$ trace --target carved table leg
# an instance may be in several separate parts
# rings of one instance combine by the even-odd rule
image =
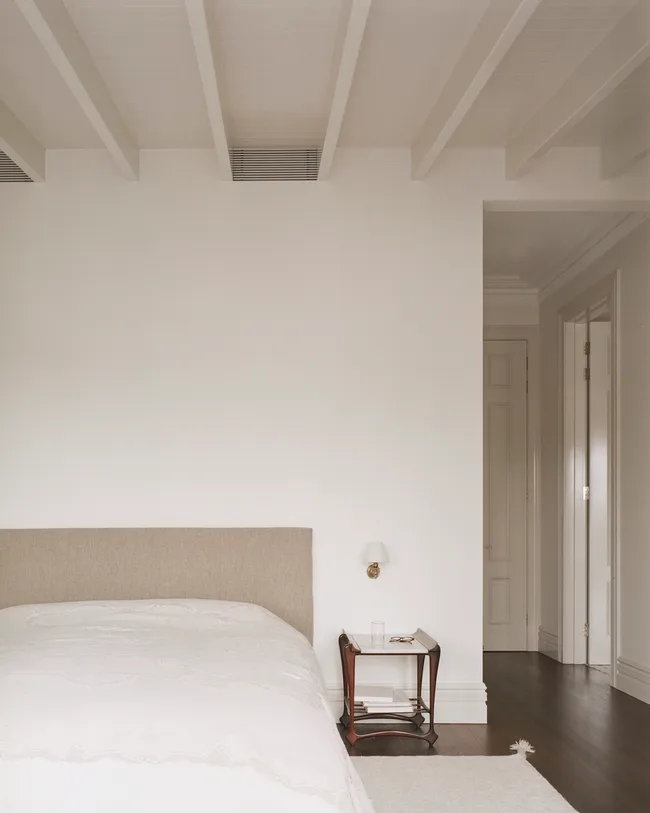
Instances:
[[[353,745],[358,739],[354,726],[355,667],[355,657],[357,653],[346,634],[342,634],[339,638],[339,644],[342,666],[344,706],[340,721],[346,730],[346,739]]]
[[[423,672],[426,655],[422,654],[417,654],[417,685],[416,696],[419,704],[421,703],[422,695]],[[412,721],[416,728],[420,728],[424,721],[424,716],[420,713],[416,713],[412,719]]]
[[[429,729],[425,737],[432,747],[438,737],[434,727],[434,717],[435,701],[437,678],[440,655],[440,647],[436,646],[433,650],[429,651],[430,680],[429,695],[429,700],[430,718]]]
[[[346,701],[348,694],[348,687],[347,672],[344,652],[349,640],[346,635],[339,635],[339,646],[342,670],[343,690],[343,710],[340,718],[340,722],[346,729],[349,727],[350,717],[347,710]]]

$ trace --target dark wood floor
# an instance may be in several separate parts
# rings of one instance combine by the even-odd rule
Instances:
[[[491,653],[485,655],[485,680],[488,691],[488,725],[441,725],[437,727],[440,738],[432,750],[425,744],[403,738],[380,738],[359,742],[355,748],[347,748],[352,755],[406,755],[415,754],[472,755],[504,755],[509,753],[509,745],[520,737],[529,740],[537,750],[529,760],[580,813],[650,813],[650,706],[610,688],[608,675],[582,666],[564,666],[536,653]]]

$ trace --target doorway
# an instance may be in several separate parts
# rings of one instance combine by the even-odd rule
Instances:
[[[616,611],[615,588],[616,557],[615,486],[615,446],[616,438],[614,289],[611,293],[598,299],[564,321],[564,476],[563,647],[562,660],[566,663],[584,664],[611,675],[616,645]]]
[[[486,651],[525,651],[527,647],[528,619],[527,615],[528,431],[527,398],[527,377],[528,361],[527,342],[523,340],[486,340],[484,344],[484,505],[483,646]]]

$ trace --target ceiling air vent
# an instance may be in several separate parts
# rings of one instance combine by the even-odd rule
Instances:
[[[0,151],[0,183],[33,183],[32,179],[15,163],[7,156],[4,152]]]
[[[322,152],[320,148],[234,148],[229,150],[233,177],[233,181],[313,181],[317,180],[320,161]]]

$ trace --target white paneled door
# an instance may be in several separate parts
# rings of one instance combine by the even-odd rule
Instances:
[[[484,650],[510,651],[527,649],[527,565],[527,343],[523,341],[484,341]]]
[[[589,478],[590,498],[588,504],[589,517],[588,538],[588,620],[589,624],[588,661],[590,665],[608,665],[611,661],[610,615],[611,569],[609,487],[609,438],[611,387],[610,364],[610,346],[611,324],[607,322],[594,322],[589,325],[589,341],[590,345],[589,362],[590,373],[589,388]]]

